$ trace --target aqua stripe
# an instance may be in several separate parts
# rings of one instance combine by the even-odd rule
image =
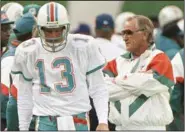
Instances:
[[[108,75],[110,77],[116,77],[116,75],[112,72],[108,70],[103,70],[103,73]]]
[[[26,81],[32,81],[32,79],[26,78],[24,75],[21,71],[11,71],[12,74],[21,74]]]
[[[120,56],[126,59],[131,59],[132,55],[131,57],[131,52],[127,52],[124,54]]]
[[[58,6],[59,5],[55,4],[55,21],[58,21]]]
[[[137,62],[131,70],[130,72],[132,73],[136,72],[137,69],[140,63],[140,57]]]
[[[115,103],[114,101],[114,106],[115,106],[119,113],[121,113],[121,102],[120,101],[116,101]]]
[[[50,19],[49,8],[49,3],[47,6],[47,20],[49,23]]]
[[[129,105],[129,117],[131,117],[143,104],[147,101],[148,97],[146,97],[146,96],[142,94],[143,95],[141,95],[137,98],[136,99],[133,103]]]
[[[168,87],[169,89],[170,94],[171,93],[171,89],[174,84],[174,82],[164,76],[159,74],[157,71],[153,70],[153,77],[157,80],[162,84]]]
[[[105,64],[101,65],[92,70],[87,72],[86,75],[88,75],[104,67]]]

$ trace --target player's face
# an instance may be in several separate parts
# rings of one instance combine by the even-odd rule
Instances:
[[[43,29],[46,41],[50,43],[58,43],[63,41],[65,39],[61,36],[63,36],[63,32],[65,29],[65,27],[55,28],[47,28],[43,27]]]
[[[10,24],[1,24],[1,47],[5,47],[7,45],[9,37],[10,37],[11,29],[11,28]]]

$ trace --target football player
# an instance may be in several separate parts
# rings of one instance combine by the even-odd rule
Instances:
[[[20,130],[28,130],[32,116],[35,115],[37,119],[36,130],[41,130],[45,131],[48,130],[52,131],[61,130],[89,130],[88,123],[88,113],[91,108],[89,98],[89,94],[93,99],[97,113],[99,124],[96,130],[108,130],[107,120],[108,112],[108,92],[103,78],[102,67],[104,66],[105,60],[94,43],[94,38],[90,36],[77,34],[68,34],[70,26],[66,9],[63,5],[55,2],[50,2],[43,5],[38,12],[37,21],[40,38],[34,38],[21,43],[16,49],[14,66],[12,69],[12,75],[19,75],[18,85],[19,83],[17,101],[18,105],[19,127]]]
[[[154,41],[156,45],[156,48],[165,52],[170,59],[171,60],[172,60],[176,53],[180,51],[184,46],[184,42],[182,38],[185,36],[180,34],[179,35],[180,30],[177,25],[177,22],[182,19],[183,19],[183,11],[178,7],[174,5],[168,5],[161,9],[158,16],[159,20],[160,28],[156,29],[156,33],[154,36]]]
[[[15,22],[9,20],[5,12],[3,11],[1,11],[1,92],[0,96],[1,102],[1,131],[3,131],[6,127],[6,109],[8,98],[8,88],[10,84],[9,83],[9,74],[11,70],[11,65],[7,62],[11,60],[13,59],[10,57],[6,57],[6,52],[8,49],[8,45],[7,47],[9,36],[10,38],[11,26],[9,26]],[[5,60],[9,60],[7,61]]]
[[[7,57],[10,56],[14,59],[15,51],[17,47],[20,43],[29,39],[32,38],[32,33],[33,27],[36,23],[36,22],[33,15],[31,13],[27,13],[25,14],[15,22],[15,27],[13,30],[15,34],[16,38],[17,39],[12,40],[8,50],[6,54]],[[10,92],[9,96],[9,100],[7,104],[6,114],[7,122],[7,130],[10,131],[18,131],[18,121],[17,104],[17,90],[16,85],[12,84],[9,91]],[[30,130],[34,130],[34,121],[33,119],[31,126],[30,125]],[[13,63],[13,61],[8,61],[9,64]],[[11,76],[10,83],[10,85],[12,81],[13,81]],[[15,77],[14,79],[16,79]]]
[[[171,107],[173,111],[174,118],[173,122],[169,125],[167,126],[167,130],[170,131],[184,131],[184,49],[181,49],[174,57],[171,62],[172,62],[173,70],[174,75],[175,79],[176,82],[171,94],[170,101]]]

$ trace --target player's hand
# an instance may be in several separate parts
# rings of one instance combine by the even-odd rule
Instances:
[[[104,123],[101,123],[97,126],[96,131],[109,131],[108,125]]]

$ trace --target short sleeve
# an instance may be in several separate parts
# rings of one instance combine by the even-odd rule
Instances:
[[[26,52],[24,52],[24,51],[21,46],[22,45],[19,45],[16,50],[15,55],[14,61],[13,64],[11,71],[12,74],[21,74],[26,81],[32,81],[32,77],[27,68],[27,63],[28,59],[27,59],[28,57],[26,56],[28,56]]]
[[[103,68],[105,64],[106,60],[101,53],[99,48],[98,47],[94,42],[94,39],[92,39],[88,44],[88,51],[87,49],[88,53],[88,70],[86,74],[87,75],[88,75],[98,70]]]

